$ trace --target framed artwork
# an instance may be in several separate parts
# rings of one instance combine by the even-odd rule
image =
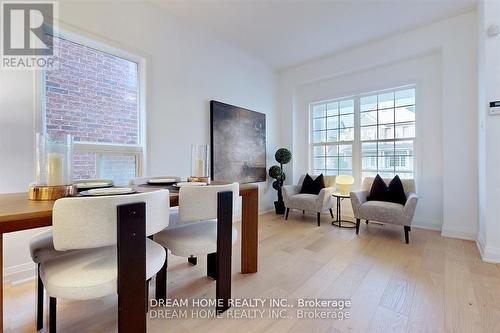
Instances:
[[[210,105],[211,132],[211,178],[215,180],[220,180],[243,183],[260,182],[266,180],[266,114],[211,100]]]

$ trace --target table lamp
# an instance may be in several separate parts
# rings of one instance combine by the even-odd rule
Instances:
[[[338,175],[336,178],[336,183],[338,191],[343,195],[349,195],[351,186],[354,182],[354,178],[352,176],[348,175]]]

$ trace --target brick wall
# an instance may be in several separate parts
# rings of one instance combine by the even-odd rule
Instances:
[[[96,161],[96,153],[90,152],[75,152],[73,155],[73,179],[88,179],[97,178]]]
[[[59,69],[45,71],[46,101],[46,123],[48,135],[54,139],[66,134],[73,134],[75,142],[83,142],[119,144],[138,144],[138,68],[136,63],[63,39],[59,38]],[[96,153],[77,153],[74,159],[74,179],[80,179],[96,177]]]

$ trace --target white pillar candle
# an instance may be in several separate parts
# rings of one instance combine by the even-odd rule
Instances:
[[[61,154],[53,153],[49,153],[47,163],[47,186],[58,186],[63,185],[63,168],[64,156]]]
[[[203,177],[205,176],[204,171],[204,160],[200,159],[196,159],[195,164],[195,177]]]

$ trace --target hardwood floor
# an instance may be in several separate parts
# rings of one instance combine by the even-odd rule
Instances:
[[[301,212],[291,212],[288,222],[281,216],[266,214],[260,217],[259,238],[259,273],[245,275],[239,274],[239,244],[233,246],[233,297],[282,297],[292,300],[301,297],[350,298],[352,303],[349,320],[271,319],[231,319],[224,315],[218,319],[149,319],[147,332],[372,332],[500,332],[500,266],[481,262],[477,248],[473,242],[444,238],[437,232],[413,228],[410,237],[410,245],[405,245],[403,228],[362,223],[359,236],[355,235],[354,229],[340,229],[331,225],[326,214],[322,217],[324,223],[317,228],[315,214],[303,216]],[[99,332],[116,331],[116,296],[87,301],[58,301],[58,332]],[[198,266],[190,266],[184,258],[169,256],[168,295],[175,298],[192,297],[214,298],[215,294],[215,282],[206,277],[206,258],[198,258]],[[5,324],[7,332],[35,332],[35,281],[14,286],[6,285],[5,300]],[[151,286],[151,296],[154,290],[154,282]]]

